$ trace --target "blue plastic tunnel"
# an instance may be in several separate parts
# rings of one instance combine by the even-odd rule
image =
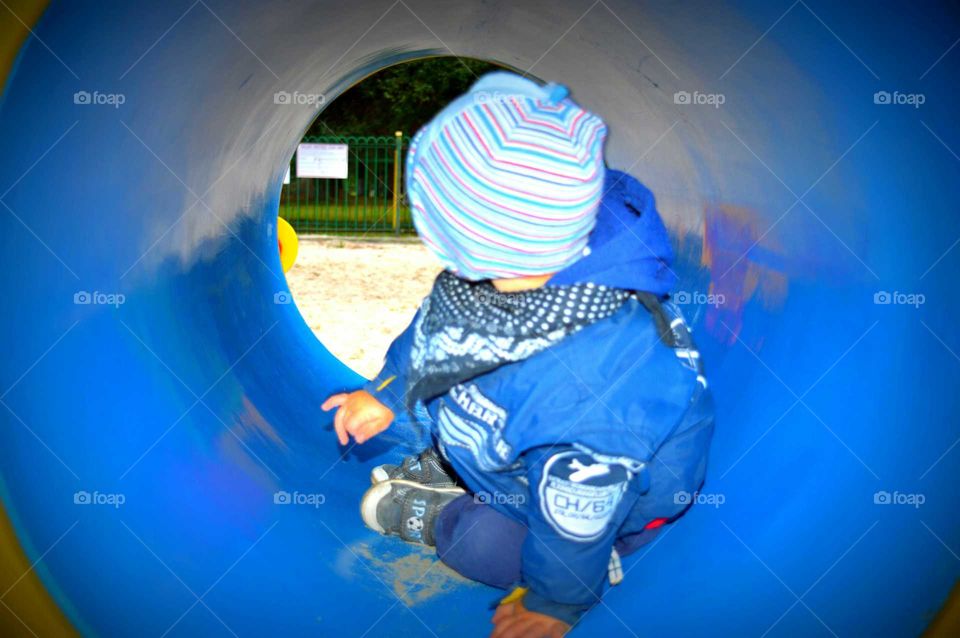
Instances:
[[[678,294],[699,339],[719,408],[707,485],[687,517],[626,565],[627,576],[578,627],[577,635],[776,636],[916,636],[930,624],[960,573],[958,380],[957,273],[960,262],[960,129],[956,117],[960,22],[945,4],[789,2],[470,1],[412,0],[352,2],[220,0],[76,3],[53,0],[24,43],[0,100],[0,327],[0,458],[3,503],[29,564],[75,629],[97,636],[486,635],[495,591],[455,578],[425,553],[365,530],[357,512],[371,463],[396,456],[400,432],[350,451],[338,447],[320,403],[326,395],[362,381],[319,344],[293,304],[275,303],[287,287],[277,259],[276,216],[283,173],[301,135],[317,114],[316,102],[275,100],[277,92],[335,97],[374,71],[416,57],[453,54],[481,58],[571,86],[576,99],[608,120],[608,164],[639,176],[654,192],[680,254]]]

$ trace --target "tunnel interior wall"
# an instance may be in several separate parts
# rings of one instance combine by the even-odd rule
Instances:
[[[417,57],[451,54],[491,59],[570,86],[576,99],[608,120],[608,164],[635,174],[654,191],[677,248],[681,293],[722,296],[723,304],[692,303],[685,309],[698,337],[719,409],[706,493],[724,496],[722,507],[698,506],[655,545],[628,562],[629,575],[581,625],[584,635],[643,632],[797,635],[917,635],[926,626],[956,580],[960,524],[950,493],[960,460],[956,452],[956,297],[951,291],[958,255],[948,249],[959,233],[955,119],[957,55],[946,56],[921,80],[918,76],[948,47],[958,22],[946,9],[919,14],[865,4],[829,5],[584,3],[532,2],[407,3],[253,2],[51,4],[21,53],[0,103],[0,179],[4,356],[0,363],[2,498],[24,550],[51,594],[78,629],[91,635],[264,633],[301,634],[331,626],[357,636],[370,628],[485,634],[493,590],[451,579],[424,554],[364,530],[356,510],[372,461],[388,457],[400,433],[345,454],[318,407],[325,395],[361,382],[315,339],[294,305],[274,302],[287,289],[276,254],[275,220],[283,169],[317,108],[275,103],[278,90],[334,97],[376,69]],[[880,90],[924,92],[923,110],[873,103]],[[918,308],[873,303],[878,291],[922,293],[929,302]],[[924,508],[877,506],[877,492],[925,494]],[[295,507],[274,503],[277,491],[324,495],[322,507]],[[124,496],[120,506],[77,506],[80,493]],[[123,104],[77,104],[77,92],[123,95]],[[724,95],[723,105],[678,103],[677,92]],[[122,305],[76,303],[80,292],[124,295]]]

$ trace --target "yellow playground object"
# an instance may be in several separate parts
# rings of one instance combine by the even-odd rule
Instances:
[[[288,272],[292,267],[296,260],[298,252],[298,238],[294,229],[285,219],[278,217],[278,243],[281,263],[284,273]]]

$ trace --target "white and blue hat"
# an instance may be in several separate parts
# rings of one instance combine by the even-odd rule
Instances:
[[[448,269],[470,280],[531,276],[559,271],[581,258],[595,221],[604,182],[603,146],[607,130],[601,118],[569,100],[567,88],[556,84],[541,85],[513,73],[498,71],[483,75],[467,93],[454,100],[414,136],[407,155],[406,184],[413,220],[420,237]]]

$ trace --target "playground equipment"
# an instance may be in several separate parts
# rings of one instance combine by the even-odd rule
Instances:
[[[960,514],[953,494],[958,473],[956,293],[960,129],[955,118],[958,20],[946,6],[896,9],[887,3],[644,3],[621,1],[445,2],[220,1],[71,3],[55,0],[46,9],[25,1],[7,7],[33,29],[18,50],[0,99],[0,234],[3,354],[0,358],[0,474],[4,507],[15,535],[3,547],[13,566],[0,594],[4,633],[29,635],[26,626],[103,636],[338,635],[486,635],[494,591],[454,579],[423,553],[364,530],[356,508],[372,463],[392,457],[399,431],[347,452],[336,445],[321,399],[362,382],[317,341],[289,298],[272,230],[287,161],[319,107],[371,72],[412,58],[451,54],[484,58],[570,86],[578,100],[610,124],[609,164],[638,175],[655,192],[678,248],[679,292],[707,363],[720,411],[704,502],[646,551],[625,561],[626,578],[577,628],[578,635],[912,636],[925,631],[960,574]]]
[[[281,266],[284,273],[288,272],[293,266],[297,258],[299,243],[297,235],[294,229],[284,218],[277,217],[277,228],[278,244]]]

